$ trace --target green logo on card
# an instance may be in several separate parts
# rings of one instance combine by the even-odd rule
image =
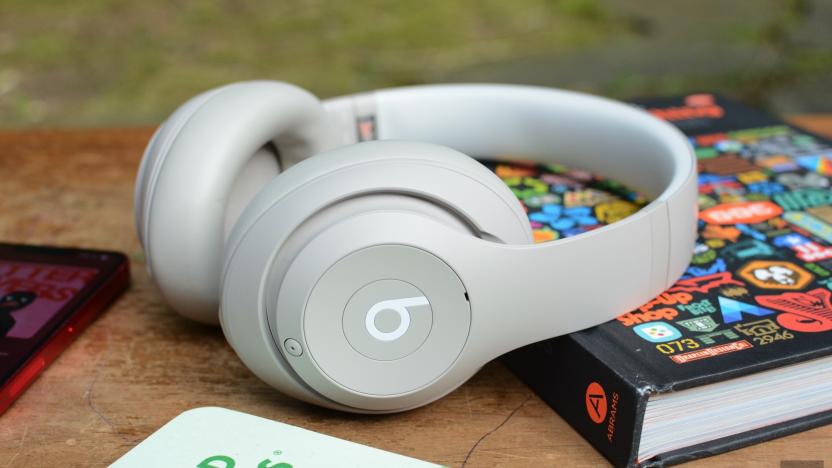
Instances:
[[[235,460],[233,458],[223,455],[215,455],[205,459],[196,466],[196,468],[235,468],[236,464]],[[258,464],[256,468],[293,468],[292,464],[279,462],[274,463],[269,459],[265,459]]]
[[[709,316],[703,316],[690,319],[678,321],[676,323],[693,332],[710,332],[716,329],[719,325]]]

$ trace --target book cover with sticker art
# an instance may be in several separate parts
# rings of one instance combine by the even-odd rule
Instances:
[[[691,262],[683,277],[659,297],[598,327],[521,348],[504,358],[509,367],[616,466],[659,466],[707,456],[832,422],[832,183],[832,145],[829,141],[730,100],[705,94],[640,102],[639,106],[676,125],[687,134],[697,156],[699,169],[699,236]],[[646,200],[615,182],[563,167],[487,162],[526,206],[537,242],[579,234],[625,217],[646,204]]]

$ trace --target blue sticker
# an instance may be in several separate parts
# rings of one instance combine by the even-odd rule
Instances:
[[[633,330],[638,336],[647,341],[653,343],[661,343],[678,339],[683,336],[680,331],[671,325],[665,322],[657,321],[655,322],[650,322],[635,326]]]
[[[753,229],[745,224],[736,224],[735,227],[743,233],[757,240],[762,241],[766,241],[766,236],[762,233],[758,231]]]
[[[751,183],[747,185],[747,189],[752,193],[759,193],[764,195],[769,196],[779,193],[785,192],[785,187],[779,183],[773,182],[757,182],[755,183]]]
[[[726,271],[726,264],[722,258],[717,258],[714,263],[707,268],[704,268],[693,266],[688,267],[685,274],[681,279],[688,279],[693,277],[697,277],[709,275]]]
[[[776,254],[775,250],[771,246],[764,242],[759,241],[755,239],[745,239],[734,244],[724,247],[721,252],[724,256],[740,260],[757,257],[765,257],[772,256]]]
[[[783,215],[783,218],[792,224],[802,228],[819,237],[828,243],[832,243],[832,226],[825,222],[807,213],[801,212],[788,212]]]
[[[799,234],[795,233],[788,234],[776,237],[773,241],[774,245],[778,247],[786,247],[791,248],[808,243],[810,240],[803,236]]]
[[[756,305],[743,303],[738,301],[719,296],[718,299],[723,318],[723,322],[726,324],[737,322],[742,320],[742,314],[745,313],[760,317],[772,314],[774,311]]]

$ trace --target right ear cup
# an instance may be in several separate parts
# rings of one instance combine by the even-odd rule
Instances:
[[[532,244],[530,226],[522,206],[504,183],[480,163],[449,148],[423,143],[375,141],[335,149],[300,163],[275,179],[257,195],[240,216],[228,241],[222,282],[221,321],[226,338],[249,369],[269,384],[290,395],[321,405],[358,412],[391,412],[419,406],[440,397],[466,380],[477,368],[453,368],[467,340],[471,319],[467,298],[454,271],[419,243],[420,237],[439,243],[450,231],[503,243]],[[379,283],[402,287],[405,295],[420,287],[431,300],[433,320],[429,325],[414,315],[413,329],[424,335],[404,336],[401,341],[372,341],[364,322],[348,315],[346,304],[365,285]],[[392,251],[406,251],[405,256],[374,254],[374,260],[351,268],[340,261],[368,248],[382,247],[393,244]],[[398,218],[418,226],[405,246],[394,235],[402,230]],[[355,310],[363,317],[368,308],[363,304]],[[328,304],[311,310],[320,300]],[[338,279],[330,277],[338,269]],[[382,218],[393,222],[375,222]]]
[[[148,270],[168,303],[182,315],[205,323],[217,323],[219,281],[224,243],[228,231],[242,209],[261,187],[278,174],[281,165],[286,166],[318,152],[325,145],[326,133],[322,106],[316,97],[298,87],[283,83],[262,81],[232,84],[206,92],[186,102],[156,131],[144,155],[136,181],[135,212],[138,235],[145,252]]]

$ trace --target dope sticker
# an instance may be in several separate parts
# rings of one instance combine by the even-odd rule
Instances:
[[[783,212],[782,208],[775,204],[769,201],[748,201],[736,203],[726,204],[716,206],[703,211],[699,215],[702,220],[708,223],[721,225],[730,224],[750,224],[762,222],[779,215]]]

